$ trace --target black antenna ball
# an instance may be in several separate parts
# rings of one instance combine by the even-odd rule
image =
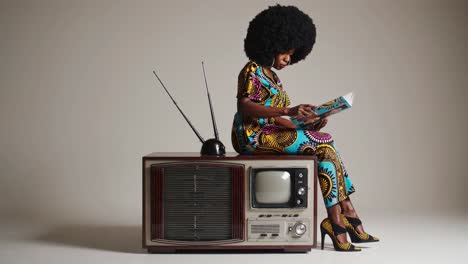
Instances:
[[[201,149],[201,155],[218,156],[224,156],[225,154],[226,153],[224,144],[219,140],[214,138],[210,139],[209,139],[204,142]]]

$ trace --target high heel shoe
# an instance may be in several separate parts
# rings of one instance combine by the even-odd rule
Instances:
[[[321,235],[321,248],[323,251],[324,247],[324,242],[325,234],[329,235],[333,243],[334,249],[337,251],[361,251],[361,248],[358,247],[348,242],[346,243],[340,243],[337,238],[336,236],[341,234],[346,233],[346,229],[332,222],[329,218],[325,218],[321,223],[320,225]]]
[[[346,216],[343,215],[343,220],[345,224],[345,227],[350,236],[352,242],[355,243],[376,242],[380,241],[379,238],[372,236],[365,232],[363,233],[359,233],[355,228],[363,223],[357,218]]]

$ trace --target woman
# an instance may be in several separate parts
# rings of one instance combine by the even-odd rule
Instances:
[[[353,243],[380,241],[364,231],[363,226],[349,197],[355,190],[330,134],[319,132],[327,123],[327,118],[309,129],[298,128],[292,121],[281,116],[288,116],[300,121],[307,115],[313,114],[314,105],[302,104],[289,108],[290,101],[279,78],[272,69],[280,70],[296,63],[306,58],[315,43],[316,31],[311,18],[294,6],[285,6],[277,5],[268,8],[257,15],[250,23],[244,43],[244,48],[247,56],[250,60],[241,71],[238,78],[237,108],[232,131],[232,142],[236,151],[241,154],[293,154],[316,155],[318,160],[319,181],[328,215],[320,224],[322,236],[322,250],[325,233],[329,235],[336,251],[360,251],[360,248],[348,242],[346,234],[348,232]]]

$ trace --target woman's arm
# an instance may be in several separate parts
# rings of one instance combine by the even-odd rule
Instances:
[[[238,100],[238,106],[237,104],[238,111],[244,115],[257,118],[265,118],[283,116],[290,116],[300,118],[315,113],[311,110],[315,107],[308,104],[302,104],[291,108],[287,107],[267,107],[256,103],[251,101],[248,97],[243,97]]]
[[[267,107],[256,103],[251,101],[249,98],[244,97],[239,99],[238,100],[238,105],[237,107],[239,112],[246,116],[258,118],[265,118],[282,116],[287,115],[288,111],[286,107]]]
[[[281,117],[276,117],[274,122],[275,122],[276,125],[283,126],[283,127],[296,129],[297,127],[293,122],[288,119]]]

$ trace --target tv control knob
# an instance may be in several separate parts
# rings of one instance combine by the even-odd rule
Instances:
[[[303,176],[303,173],[299,173],[299,176],[298,174],[299,178],[303,178],[304,174]]]
[[[305,194],[305,189],[302,187],[298,189],[298,194],[302,196],[303,195]]]
[[[304,235],[306,233],[307,229],[305,224],[303,223],[296,223],[293,228],[295,235],[300,236]]]
[[[297,205],[301,205],[302,204],[302,200],[301,199],[297,199],[296,202]]]

